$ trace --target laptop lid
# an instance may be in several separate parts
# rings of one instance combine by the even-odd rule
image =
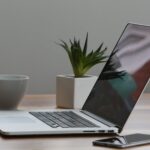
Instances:
[[[148,82],[150,75],[150,26],[138,25],[129,23],[125,28],[115,47],[110,56],[99,77],[89,95],[82,109],[92,113],[114,124],[119,127],[120,133],[133,108],[140,96],[144,88]]]

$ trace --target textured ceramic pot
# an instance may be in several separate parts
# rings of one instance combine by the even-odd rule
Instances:
[[[80,78],[74,78],[74,76],[64,75],[58,75],[56,78],[56,101],[57,107],[68,108],[74,108],[81,109],[87,98],[89,94],[97,79],[97,76],[90,76],[90,75]]]

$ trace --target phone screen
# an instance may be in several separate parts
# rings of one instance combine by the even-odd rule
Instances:
[[[131,134],[133,135],[119,136],[118,136],[111,138],[99,140],[93,142],[94,145],[101,145],[105,146],[118,147],[126,147],[139,145],[146,144],[150,143],[150,135],[142,134]]]

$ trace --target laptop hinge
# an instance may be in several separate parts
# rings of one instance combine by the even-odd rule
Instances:
[[[106,120],[101,117],[97,116],[94,114],[93,114],[90,112],[84,110],[80,110],[80,112],[86,114],[88,116],[89,116],[97,121],[98,121],[110,127],[115,127],[119,129],[120,132],[120,127],[117,125],[111,122]]]

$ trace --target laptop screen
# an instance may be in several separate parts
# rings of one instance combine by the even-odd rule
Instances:
[[[150,75],[150,27],[141,25],[132,24],[128,24],[124,30],[121,36],[109,58],[103,70],[93,88],[82,109],[92,113],[105,119],[117,125],[122,129],[133,108],[144,88],[149,79]]]

